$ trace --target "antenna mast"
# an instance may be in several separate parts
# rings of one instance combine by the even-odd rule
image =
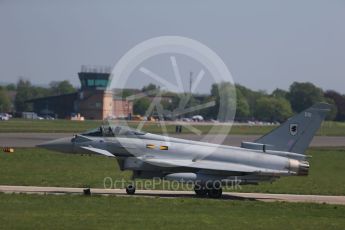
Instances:
[[[192,88],[193,76],[193,72],[190,72],[189,86],[189,91],[191,95],[192,93]]]

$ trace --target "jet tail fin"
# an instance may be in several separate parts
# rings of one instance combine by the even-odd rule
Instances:
[[[266,145],[269,149],[273,150],[291,152],[303,154],[309,146],[312,139],[319,128],[322,122],[331,108],[331,105],[324,103],[318,103],[296,115],[290,118],[284,123],[269,133],[261,137],[254,142]]]

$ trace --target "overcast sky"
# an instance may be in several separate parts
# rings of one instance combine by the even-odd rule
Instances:
[[[69,79],[73,84],[78,85],[77,73],[83,64],[105,65],[113,66],[123,54],[138,43],[153,37],[165,35],[175,35],[188,37],[199,41],[211,48],[222,58],[233,75],[234,81],[251,88],[271,91],[277,87],[287,89],[293,81],[309,81],[325,89],[334,89],[345,94],[345,0],[290,0],[286,1],[272,0],[233,1],[225,0],[207,1],[193,0],[155,1],[151,0],[95,1],[70,1],[66,0],[52,1],[0,0],[0,82],[16,82],[21,75],[35,84],[47,85],[50,81]],[[144,84],[138,76],[137,84]]]

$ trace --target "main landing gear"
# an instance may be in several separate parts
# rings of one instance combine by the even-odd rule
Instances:
[[[212,198],[216,199],[221,198],[222,194],[222,189],[220,185],[221,184],[214,184],[207,186],[202,186],[198,184],[197,183],[194,187],[194,190],[197,196],[203,197],[207,195],[208,195],[209,198]]]
[[[206,196],[208,191],[207,190],[205,187],[198,184],[195,184],[194,189],[195,192],[197,196],[203,197],[201,196]]]

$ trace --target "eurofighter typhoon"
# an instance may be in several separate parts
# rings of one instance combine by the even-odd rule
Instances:
[[[294,116],[272,131],[253,142],[242,142],[241,147],[236,147],[168,137],[139,131],[123,126],[102,126],[96,129],[70,137],[60,139],[41,144],[40,147],[65,153],[91,153],[116,158],[121,170],[133,170],[133,179],[140,178],[159,178],[177,181],[193,181],[196,196],[208,196],[212,198],[219,198],[222,194],[222,186],[235,179],[242,184],[257,184],[264,181],[273,181],[283,176],[308,176],[309,166],[308,157],[305,152],[325,117],[330,110],[330,105],[323,103],[318,103],[313,106]],[[135,185],[127,185],[126,192],[130,194],[135,194]]]

